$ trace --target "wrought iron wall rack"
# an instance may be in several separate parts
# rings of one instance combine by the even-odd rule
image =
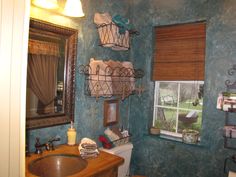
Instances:
[[[99,45],[103,47],[109,47],[113,49],[114,50],[129,50],[130,48],[130,38],[134,36],[135,35],[139,35],[139,32],[134,30],[125,31],[123,34],[119,32],[121,27],[117,26],[114,22],[107,24],[103,24],[99,25],[96,27],[98,31],[100,40],[100,44]]]
[[[225,84],[227,92],[234,92],[235,94],[236,88],[236,80],[232,81],[229,79],[228,78],[225,82]],[[232,123],[230,124],[229,121],[229,114],[232,113],[236,113],[236,112],[235,108],[231,107],[233,108],[228,110],[230,111],[226,111],[225,114],[225,123],[226,127],[227,125],[232,125]],[[235,139],[236,140],[235,138],[229,137],[224,136],[224,147],[229,149],[233,149],[236,150],[236,146],[235,148],[232,144],[231,146],[228,141],[231,139]],[[235,73],[236,75],[236,65],[232,65],[234,66],[228,70],[228,76],[230,77],[234,75]],[[236,128],[236,125],[234,125],[235,126]]]
[[[84,90],[85,95],[91,96],[96,98],[96,100],[100,97],[106,97],[119,96],[123,100],[130,95],[136,94],[141,95],[144,90],[144,88],[142,84],[142,78],[144,75],[144,71],[141,69],[136,69],[121,67],[117,67],[113,68],[109,66],[106,67],[105,70],[101,70],[99,64],[96,68],[96,71],[93,71],[90,65],[80,65],[79,68],[79,73],[85,75]]]

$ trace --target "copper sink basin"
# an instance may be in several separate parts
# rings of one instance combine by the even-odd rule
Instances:
[[[38,176],[47,177],[62,177],[72,175],[81,171],[86,168],[87,164],[87,161],[81,158],[80,156],[68,154],[51,154],[53,155],[48,155],[37,159],[33,161],[29,164],[29,171],[33,174]]]

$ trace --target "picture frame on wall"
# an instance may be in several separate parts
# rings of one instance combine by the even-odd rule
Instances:
[[[108,126],[113,125],[119,122],[119,100],[117,99],[113,100],[105,100],[104,103],[104,121],[103,123],[105,127]]]

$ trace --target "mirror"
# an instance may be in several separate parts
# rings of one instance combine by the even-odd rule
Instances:
[[[69,123],[74,120],[74,95],[75,73],[75,64],[77,52],[77,42],[78,30],[69,28],[34,19],[30,19],[30,25],[28,49],[27,85],[26,112],[26,129],[32,129],[52,126]]]

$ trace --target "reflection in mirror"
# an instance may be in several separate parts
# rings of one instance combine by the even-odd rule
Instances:
[[[27,94],[26,117],[27,122],[26,124],[28,129],[51,126],[68,123],[73,120],[74,110],[74,80],[75,70],[74,72],[77,46],[77,30],[52,24],[34,19],[30,19],[30,27],[28,49],[27,87]]]

